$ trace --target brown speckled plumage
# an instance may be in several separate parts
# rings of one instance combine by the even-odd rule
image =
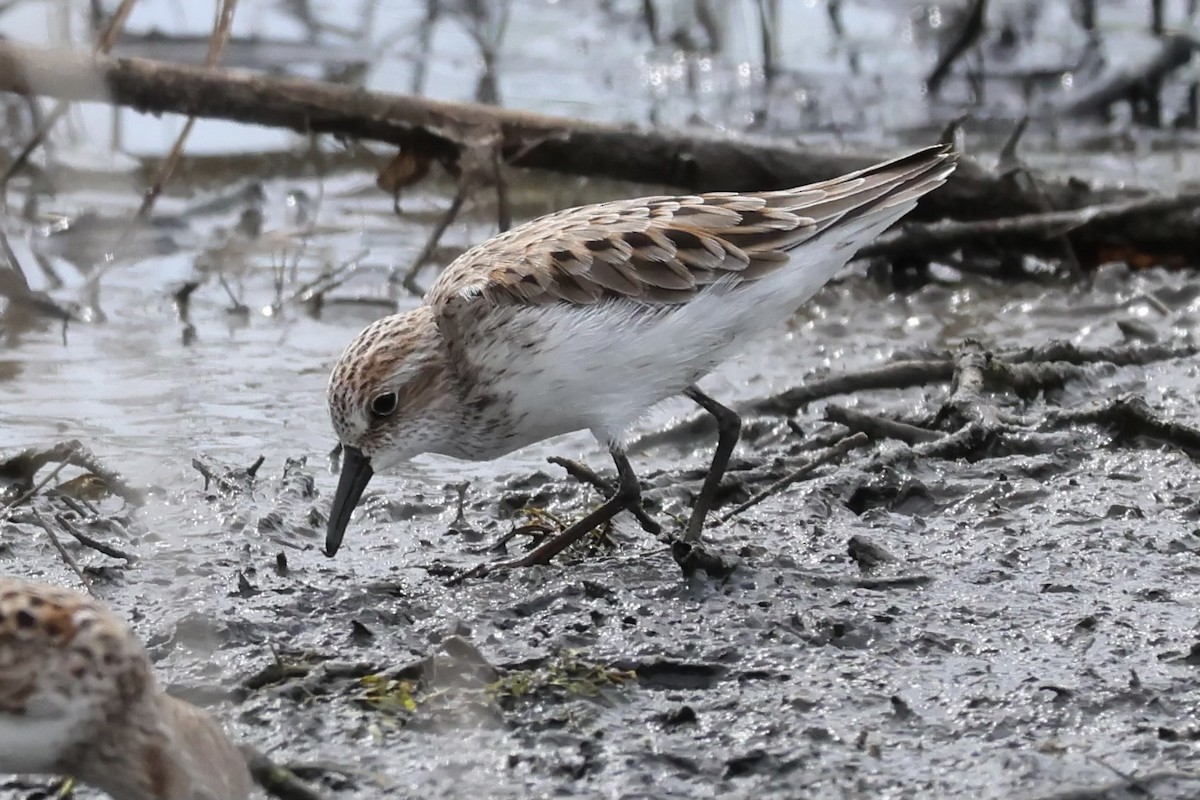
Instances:
[[[346,349],[331,374],[327,397],[334,430],[351,458],[352,472],[343,472],[327,535],[326,553],[336,552],[352,505],[372,475],[419,453],[435,453],[469,459],[488,459],[558,434],[588,428],[616,454],[629,427],[654,404],[687,390],[737,350],[739,344],[789,317],[866,243],[913,208],[920,197],[942,185],[956,164],[951,147],[938,145],[828,181],[789,190],[746,194],[720,193],[614,201],[562,211],[526,223],[468,250],[441,273],[418,308],[373,322]]]
[[[240,800],[249,796],[250,779],[240,755],[210,715],[161,692],[144,648],[124,623],[95,600],[66,589],[10,578],[0,578],[0,771],[68,774],[124,800]]]

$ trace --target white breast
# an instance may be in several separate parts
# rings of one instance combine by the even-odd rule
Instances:
[[[76,741],[84,713],[82,708],[73,714],[70,709],[63,709],[58,713],[38,718],[27,715],[15,715],[0,713],[0,773],[40,773],[53,772],[67,746]]]

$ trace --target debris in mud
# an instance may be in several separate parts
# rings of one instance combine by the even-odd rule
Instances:
[[[722,580],[732,575],[737,566],[736,562],[709,550],[699,543],[693,543],[677,540],[671,544],[671,554],[685,576],[690,578],[698,572],[703,572],[713,579]]]
[[[722,49],[721,15],[738,2],[600,3],[539,48],[492,48],[515,68],[501,77],[536,111],[562,112],[562,97],[537,97],[548,60],[567,52],[575,120],[425,100],[453,94],[472,59],[427,71],[419,9],[415,45],[371,59],[370,83],[344,86],[294,119],[304,135],[289,152],[183,157],[162,216],[134,229],[115,270],[93,264],[126,219],[118,209],[161,173],[158,159],[140,158],[121,187],[96,190],[112,159],[81,166],[70,139],[35,154],[9,185],[11,245],[41,257],[19,276],[0,263],[0,379],[15,436],[38,442],[87,412],[87,442],[108,455],[119,442],[123,474],[169,484],[140,511],[97,469],[50,460],[0,495],[0,556],[7,571],[49,571],[71,583],[61,557],[145,632],[174,689],[195,686],[265,754],[246,751],[257,781],[274,797],[748,796],[766,798],[829,794],[1090,800],[1194,797],[1196,645],[1191,566],[1200,551],[1195,361],[1196,291],[1177,270],[1196,267],[1195,78],[1181,63],[1195,57],[1181,31],[1195,21],[1167,3],[1145,50],[1127,54],[1130,2],[924,4],[911,20],[893,3],[828,1],[813,20],[835,30],[816,73],[786,49],[803,4],[745,3],[762,28],[748,58]],[[746,398],[747,423],[708,524],[710,550],[678,554],[638,530],[681,525],[706,473],[693,452],[710,443],[708,420],[646,435],[645,507],[596,532],[564,563],[445,588],[441,580],[535,537],[560,531],[612,492],[610,473],[553,457],[570,477],[537,466],[556,446],[533,449],[492,466],[419,462],[376,492],[359,517],[370,547],[332,564],[311,548],[326,523],[328,477],[304,462],[329,436],[319,397],[337,339],[406,301],[398,280],[411,265],[444,263],[499,225],[581,202],[673,190],[608,184],[596,176],[622,175],[694,189],[761,188],[830,176],[939,130],[966,105],[976,112],[959,138],[972,158],[916,218],[863,253],[871,261],[797,317],[789,333],[721,373]],[[878,129],[904,80],[885,74],[883,98],[858,81],[876,81],[883,18],[942,39],[938,55],[920,51],[915,77],[937,85],[925,125]],[[214,70],[201,103],[231,113],[290,114],[271,75],[233,86]],[[656,40],[633,66],[647,91],[609,100],[573,89],[630,77],[611,54],[642,12]],[[71,262],[103,278],[109,325],[74,326],[66,349],[50,325],[101,319],[95,297],[69,302]],[[138,63],[98,59],[120,103],[139,95]],[[1056,24],[1046,63],[1026,61],[1038,18]],[[413,79],[411,96],[375,95],[384,66]],[[92,59],[64,58],[50,69],[97,85]],[[402,142],[394,163],[363,146],[358,137]],[[515,3],[512,25],[527,24],[555,4]],[[58,384],[53,369],[74,389],[54,409],[38,405]],[[453,19],[471,4],[429,1],[427,13]],[[10,780],[0,796],[25,797],[45,788]],[[61,214],[75,229],[43,237],[43,225]],[[224,633],[212,641],[180,632],[215,623]],[[1015,149],[1031,139],[1041,166],[1029,168]],[[1107,120],[1094,126],[1063,117],[1072,108]],[[34,104],[13,96],[12,116],[33,118]],[[994,167],[990,152],[1025,112]],[[574,183],[526,167],[591,176]],[[245,467],[261,451],[281,469]],[[1131,267],[1115,273],[1087,271],[1113,260]],[[197,451],[204,490],[185,464]],[[109,385],[85,397],[92,371]],[[245,679],[232,703],[222,685]],[[320,13],[293,2],[282,14]]]
[[[265,456],[260,456],[247,467],[230,467],[218,466],[209,459],[202,456],[193,457],[192,465],[204,479],[203,491],[209,493],[212,486],[220,495],[236,495],[250,491],[254,484],[258,470],[265,461]]]
[[[44,533],[63,562],[73,572],[87,591],[92,591],[87,569],[83,568],[58,534],[65,533],[83,547],[132,565],[138,557],[124,547],[99,537],[104,535],[126,541],[130,540],[130,528],[137,526],[133,519],[133,511],[146,499],[143,492],[127,484],[118,473],[102,465],[94,455],[78,441],[68,441],[43,449],[26,449],[0,463],[0,482],[7,484],[1,496],[6,500],[0,508],[0,532],[18,530],[20,526],[33,526]],[[88,470],[52,488],[47,486],[68,466]],[[114,496],[122,501],[119,508],[103,508],[104,501]],[[36,476],[45,466],[57,464],[35,483]]]
[[[440,726],[468,717],[478,723],[503,724],[507,714],[514,713],[530,702],[561,704],[576,700],[603,701],[613,691],[640,677],[630,668],[589,662],[580,652],[568,651],[522,663],[499,666],[491,664],[468,639],[452,634],[441,641],[438,651],[411,663],[388,668],[364,664],[346,664],[308,653],[299,659],[283,655],[241,685],[243,694],[272,689],[299,698],[303,695],[347,691],[358,706],[407,727]]]
[[[7,501],[6,507],[10,509],[34,496],[65,467],[71,466],[86,470],[85,474],[65,483],[59,490],[78,499],[98,499],[108,494],[116,495],[135,507],[145,501],[145,492],[128,484],[118,472],[104,466],[89,449],[77,440],[61,442],[48,448],[29,448],[0,462],[0,482],[6,484],[6,494],[18,494]],[[56,468],[35,485],[34,480],[38,472],[49,464],[58,464]],[[93,496],[87,498],[79,497],[80,493]]]
[[[896,562],[896,557],[880,544],[865,536],[855,534],[848,542],[847,549],[850,556],[864,573],[873,570],[881,565]]]

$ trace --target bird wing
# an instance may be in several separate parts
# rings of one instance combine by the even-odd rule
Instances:
[[[745,194],[720,192],[683,196],[660,196],[591,205],[551,214],[501,234],[467,251],[444,270],[427,294],[426,301],[440,317],[465,318],[486,309],[503,306],[560,303],[585,306],[616,298],[657,306],[685,303],[706,287],[723,280],[733,285],[758,279],[780,268],[788,261],[787,251],[840,224],[872,214],[883,214],[940,186],[953,168],[956,155],[949,146],[938,145],[831,180],[788,190]]]

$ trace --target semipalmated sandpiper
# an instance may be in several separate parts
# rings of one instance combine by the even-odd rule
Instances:
[[[490,459],[559,434],[588,428],[609,450],[617,466],[618,488],[604,504],[512,565],[541,564],[594,528],[640,502],[640,486],[622,447],[627,431],[652,405],[683,393],[717,418],[719,443],[681,540],[696,543],[740,430],[738,415],[697,389],[696,382],[742,347],[750,338],[784,321],[851,259],[856,251],[911,210],[922,196],[943,184],[956,165],[956,153],[940,144],[832,180],[783,191],[652,197],[602,203],[553,213],[496,236],[461,255],[437,278],[420,307],[371,323],[346,349],[331,374],[327,401],[344,459],[327,529],[326,554],[337,552],[351,514],[373,474],[426,451],[464,459]]]

